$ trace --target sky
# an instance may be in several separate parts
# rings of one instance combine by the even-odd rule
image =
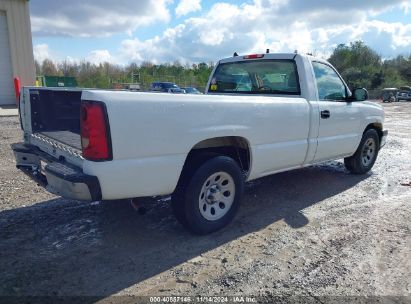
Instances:
[[[133,62],[171,63],[177,61],[181,63],[215,62],[236,52],[240,54],[261,53],[268,49],[272,52],[310,52],[318,56],[327,58],[338,44],[347,44],[353,41],[362,40],[384,58],[411,54],[411,1],[395,0],[268,0],[228,1],[182,0],[74,0],[66,1],[44,0],[30,0],[30,10],[35,60],[42,62],[46,57],[60,63],[64,60],[73,61],[87,60],[94,63],[108,62],[123,65]]]

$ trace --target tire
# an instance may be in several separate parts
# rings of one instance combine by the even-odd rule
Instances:
[[[176,218],[183,226],[187,226],[184,208],[180,208],[181,202],[185,200],[185,190],[193,175],[200,166],[208,160],[219,155],[211,152],[204,152],[193,156],[189,161],[188,166],[183,168],[183,171],[175,191],[171,196],[171,205],[173,213]]]
[[[350,157],[345,158],[344,161],[345,166],[351,173],[356,174],[364,174],[371,170],[376,160],[378,155],[380,142],[378,132],[374,129],[370,129],[365,131],[363,135],[360,143],[355,153]]]
[[[172,198],[172,205],[173,211],[178,221],[187,229],[193,233],[201,235],[208,234],[221,229],[231,222],[239,208],[244,187],[244,177],[240,168],[236,162],[232,158],[224,156],[217,156],[207,160],[194,171],[190,178],[180,184]]]

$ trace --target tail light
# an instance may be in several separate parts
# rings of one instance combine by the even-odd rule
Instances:
[[[82,154],[84,158],[93,161],[104,161],[112,159],[112,151],[110,133],[107,114],[105,105],[103,103],[94,101],[82,101],[81,105],[80,122],[81,134]]]
[[[264,56],[264,54],[250,54],[252,55],[247,55],[242,58],[244,59],[252,59],[263,58]]]

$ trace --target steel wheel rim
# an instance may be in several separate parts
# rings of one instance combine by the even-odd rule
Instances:
[[[202,216],[207,220],[211,221],[215,221],[221,219],[230,209],[233,203],[235,196],[235,185],[234,180],[231,175],[226,172],[221,172],[214,173],[207,178],[203,184],[199,196],[199,210]]]
[[[362,152],[362,162],[364,166],[368,166],[373,162],[376,152],[376,143],[374,139],[372,138],[368,138],[363,147]]]

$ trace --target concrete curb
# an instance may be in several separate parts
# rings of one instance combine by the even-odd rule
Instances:
[[[18,109],[15,107],[0,107],[0,117],[18,116]]]

